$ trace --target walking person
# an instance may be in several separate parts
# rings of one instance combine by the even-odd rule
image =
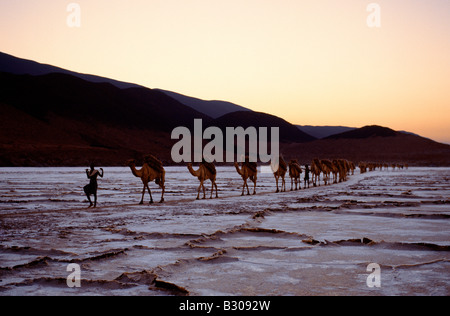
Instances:
[[[84,191],[90,203],[90,204],[89,208],[94,207],[95,209],[97,202],[97,188],[98,190],[97,177],[99,176],[103,178],[104,174],[104,172],[102,168],[100,168],[100,171],[96,170],[93,163],[90,166],[90,170],[86,168],[86,173],[87,177],[90,181],[90,183],[84,187]],[[94,203],[92,203],[91,197],[89,196],[94,195]]]
[[[309,189],[310,179],[309,174],[310,176],[310,170],[308,165],[305,165],[305,169],[304,184],[306,190],[306,184],[309,186],[307,186]]]

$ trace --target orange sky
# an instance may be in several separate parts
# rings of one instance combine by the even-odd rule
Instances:
[[[161,88],[205,99],[222,99],[259,111],[267,112],[284,118],[294,124],[311,125],[343,125],[359,127],[370,124],[382,125],[398,130],[407,130],[450,144],[450,0],[384,0],[376,1],[354,0],[227,0],[85,0],[73,1],[51,0],[1,0],[0,5],[0,50],[13,55],[78,71],[136,83],[153,88]],[[66,22],[69,13],[65,10],[70,2],[79,3],[81,10],[81,28],[69,28]],[[370,13],[365,10],[372,1],[380,5],[381,11],[381,28],[369,28],[366,21]]]

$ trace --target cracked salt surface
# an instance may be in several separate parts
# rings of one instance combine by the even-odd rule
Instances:
[[[83,168],[0,168],[0,269],[0,295],[349,295],[450,295],[450,168],[412,168],[408,170],[380,171],[350,176],[347,182],[298,191],[275,194],[275,182],[271,174],[259,175],[257,196],[240,196],[242,181],[233,168],[218,167],[219,199],[195,201],[198,182],[184,167],[167,167],[165,204],[138,205],[143,184],[126,168],[105,168],[105,178],[99,181],[99,208],[89,210],[82,189],[86,181]],[[371,262],[381,265],[382,288],[367,288],[366,281],[369,274],[366,269]],[[68,263],[78,263],[81,268],[82,288],[67,288]],[[152,196],[158,201],[160,192],[153,183]]]

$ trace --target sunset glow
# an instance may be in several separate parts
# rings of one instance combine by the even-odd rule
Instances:
[[[351,0],[340,1],[332,0],[239,0],[220,1],[214,0],[80,0],[76,1],[46,0],[0,1],[0,51],[20,57],[76,71],[173,91],[198,98],[227,100],[254,110],[279,116],[294,124],[305,125],[343,125],[357,127],[374,124],[385,126],[398,130],[407,130],[438,141],[450,143],[450,0],[381,0],[377,1]],[[373,2],[380,6],[381,27],[369,27],[367,6]],[[79,4],[81,27],[69,27],[67,6],[72,2]]]

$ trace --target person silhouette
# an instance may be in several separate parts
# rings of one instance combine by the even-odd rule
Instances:
[[[309,185],[310,181],[309,183],[310,177],[309,179],[310,170],[308,165],[305,165],[305,169],[304,184],[306,190],[306,184],[308,184],[308,189],[309,187]]]
[[[86,173],[87,177],[90,181],[90,183],[84,187],[84,191],[90,203],[89,209],[93,206],[95,209],[97,202],[97,188],[98,190],[97,177],[99,176],[103,178],[104,174],[104,172],[102,168],[100,168],[100,171],[96,170],[93,163],[91,163],[90,168],[90,170],[86,168]],[[94,203],[92,203],[91,197],[89,196],[94,195]]]

